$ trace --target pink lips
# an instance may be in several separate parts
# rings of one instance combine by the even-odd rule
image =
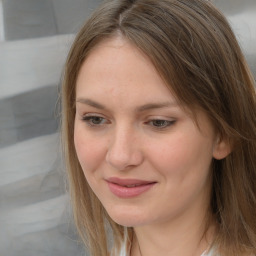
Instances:
[[[122,198],[129,198],[138,196],[148,190],[156,184],[156,182],[145,181],[134,179],[121,179],[113,177],[106,180],[108,184],[110,191],[115,195]]]

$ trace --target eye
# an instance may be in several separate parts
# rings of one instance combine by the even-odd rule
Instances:
[[[107,120],[105,118],[98,116],[85,116],[81,119],[89,125],[92,126],[98,126],[103,125],[107,123]]]
[[[149,124],[155,128],[159,128],[162,129],[170,126],[176,122],[173,119],[172,121],[168,120],[154,119],[156,120],[152,120],[147,123]]]

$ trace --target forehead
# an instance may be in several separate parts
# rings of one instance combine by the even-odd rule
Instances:
[[[141,93],[151,95],[152,97],[161,94],[171,97],[172,94],[148,57],[132,44],[126,40],[120,37],[116,37],[102,41],[92,50],[82,65],[77,80],[77,94],[82,93],[100,93],[98,92],[110,93],[113,97],[117,94],[127,93],[132,94]]]

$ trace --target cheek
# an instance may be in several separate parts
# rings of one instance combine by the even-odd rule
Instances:
[[[211,144],[209,140],[203,137],[196,134],[190,134],[190,136],[184,136],[184,134],[180,135],[176,134],[175,137],[163,143],[159,143],[155,145],[154,152],[152,152],[151,159],[155,159],[152,163],[163,175],[170,176],[177,181],[181,181],[187,177],[191,174],[192,175],[199,174],[199,175],[203,173],[207,174],[211,163],[212,157],[212,149]]]
[[[79,127],[76,127],[74,133],[74,142],[77,155],[79,161],[82,168],[85,173],[91,172],[96,169],[99,164],[103,161],[104,157],[104,147],[100,141],[101,140],[95,139],[87,133],[82,129],[79,129]]]

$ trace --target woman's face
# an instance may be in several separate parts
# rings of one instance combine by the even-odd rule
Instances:
[[[198,126],[193,120],[177,103],[174,97],[168,89],[148,58],[144,55],[134,46],[121,38],[115,38],[101,42],[90,54],[82,66],[77,80],[76,97],[76,111],[74,137],[76,151],[86,179],[112,219],[123,226],[136,226],[170,222],[182,216],[196,217],[209,206],[211,183],[210,166],[214,154],[218,155],[218,145],[214,129],[206,116],[202,112],[197,112]]]

